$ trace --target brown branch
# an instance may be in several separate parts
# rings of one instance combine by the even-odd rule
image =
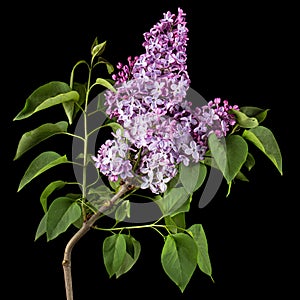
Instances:
[[[98,211],[87,220],[83,224],[81,228],[76,232],[66,245],[63,259],[62,264],[64,272],[64,276],[66,295],[66,300],[73,300],[72,274],[71,273],[71,256],[72,250],[75,245],[90,229],[93,225],[105,211],[112,207],[117,200],[121,198],[124,194],[133,187],[128,183],[124,183],[121,187],[119,191],[104,205],[100,207]]]

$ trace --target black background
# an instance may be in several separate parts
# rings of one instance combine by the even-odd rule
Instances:
[[[34,243],[35,230],[43,214],[39,201],[39,195],[51,179],[73,179],[72,169],[66,166],[60,166],[42,175],[20,192],[16,193],[19,182],[31,160],[42,151],[53,150],[61,154],[71,154],[71,140],[64,136],[51,139],[33,149],[17,161],[13,160],[18,142],[22,134],[44,123],[60,121],[65,115],[56,108],[41,112],[23,121],[11,121],[23,107],[27,96],[37,87],[52,80],[68,81],[72,67],[80,59],[89,59],[90,48],[95,36],[101,41],[107,40],[106,58],[112,63],[125,62],[129,55],[138,55],[142,53],[143,32],[147,31],[169,10],[176,13],[179,5],[186,13],[187,25],[189,29],[188,56],[188,68],[192,87],[208,100],[219,97],[241,106],[247,105],[270,109],[265,125],[272,130],[281,148],[283,159],[283,177],[279,174],[271,162],[257,151],[257,163],[249,176],[250,183],[241,182],[233,186],[230,196],[226,198],[226,183],[222,185],[213,201],[200,210],[194,202],[187,219],[188,224],[199,223],[203,224],[207,236],[215,284],[197,269],[183,294],[162,270],[159,257],[164,242],[153,230],[134,230],[133,235],[140,241],[142,248],[141,256],[131,271],[117,279],[109,279],[102,260],[102,242],[106,235],[101,232],[91,232],[76,245],[73,252],[74,299],[79,300],[121,297],[131,299],[166,297],[173,299],[218,299],[225,296],[243,299],[247,296],[276,295],[281,292],[287,296],[295,291],[294,280],[299,276],[291,274],[296,262],[292,257],[298,236],[292,234],[297,222],[293,207],[300,197],[292,191],[296,187],[292,182],[292,167],[296,163],[291,150],[295,140],[295,128],[291,122],[297,118],[297,108],[290,71],[295,67],[293,56],[294,8],[287,5],[275,4],[263,6],[252,2],[236,6],[212,2],[205,4],[189,1],[157,1],[134,3],[130,1],[118,3],[112,1],[91,3],[86,1],[70,6],[52,2],[6,8],[7,19],[2,26],[2,45],[5,83],[2,88],[5,96],[2,103],[5,126],[3,132],[5,137],[0,152],[5,165],[2,183],[5,222],[2,226],[3,263],[8,267],[4,275],[8,282],[5,287],[10,295],[6,299],[64,299],[65,295],[61,262],[66,241],[73,234],[72,230],[47,243],[43,237]]]

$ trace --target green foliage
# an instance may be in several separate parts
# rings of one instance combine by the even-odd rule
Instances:
[[[165,192],[163,197],[157,197],[156,203],[157,203],[163,214],[163,216],[174,215],[180,212],[185,212],[189,211],[190,205],[190,196],[186,191],[184,187],[180,187],[178,188],[174,188],[166,192]]]
[[[112,132],[116,132],[119,128],[122,132],[123,131],[123,127],[118,123],[114,122],[109,122],[101,126],[101,128],[110,127],[112,127],[110,128],[114,131]]]
[[[280,150],[277,142],[271,130],[263,126],[258,126],[258,127],[243,131],[243,137],[252,143],[266,155],[272,162],[280,173],[281,175],[283,174],[282,169],[282,158]]]
[[[102,86],[106,87],[106,88],[111,90],[115,92],[116,92],[116,90],[113,86],[108,80],[101,78],[97,78],[96,80],[96,84],[102,85]]]
[[[282,158],[279,146],[271,130],[259,124],[264,121],[267,116],[268,109],[262,109],[257,107],[245,106],[246,107],[241,107],[239,111],[233,109],[229,111],[235,115],[237,123],[235,129],[229,135],[222,139],[218,139],[215,134],[211,134],[208,139],[209,143],[209,149],[208,154],[204,161],[206,165],[219,169],[226,180],[229,187],[227,195],[228,196],[230,192],[232,183],[235,179],[243,181],[249,181],[245,174],[241,171],[245,168],[249,171],[255,166],[255,158],[249,151],[249,143],[253,144],[265,154],[272,162],[280,173],[282,176]]]
[[[69,197],[59,197],[54,200],[50,205],[49,209],[41,220],[36,233],[35,240],[39,238],[42,234],[46,233],[47,237],[47,241],[52,240],[62,233],[66,231],[69,227],[71,225],[78,220],[81,216],[81,209],[77,202],[73,199]]]
[[[169,215],[164,217],[165,223],[169,231],[173,233],[183,232],[186,226],[185,216],[185,212],[181,212],[171,216]]]
[[[221,171],[228,184],[233,180],[240,170],[242,166],[245,162],[247,157],[248,151],[248,147],[246,142],[241,136],[237,135],[230,135],[225,139],[221,139],[217,138],[213,132],[208,138],[209,142],[209,147],[211,151],[213,157],[218,167]]]
[[[255,159],[253,155],[249,152],[248,152],[246,160],[244,164],[244,165],[247,169],[249,171],[254,167],[255,163]]]
[[[137,261],[140,255],[141,249],[140,241],[139,243],[135,238],[130,235],[123,235],[125,239],[126,245],[126,252],[124,258],[120,267],[116,273],[116,278],[118,278],[123,274],[127,273],[133,266]]]
[[[64,121],[60,121],[55,124],[49,123],[42,125],[35,129],[25,133],[21,138],[19,142],[16,154],[14,160],[18,159],[26,152],[44,140],[48,139],[49,138],[54,135],[67,132],[68,124],[68,123]]]
[[[92,57],[93,58],[97,56],[99,56],[104,52],[107,42],[105,41],[99,44],[98,45],[98,40],[99,39],[95,38],[94,43],[93,43],[91,51]]]
[[[245,128],[253,128],[257,126],[258,126],[259,123],[257,118],[253,117],[250,117],[246,115],[246,114],[241,111],[232,109],[230,112],[236,115],[236,119],[240,127]]]
[[[66,182],[61,180],[57,180],[57,181],[52,182],[49,184],[47,186],[43,191],[40,197],[40,202],[45,213],[47,212],[47,201],[49,196],[56,190],[63,188],[66,184]]]
[[[267,112],[268,114],[269,109],[264,109],[256,107],[248,106],[244,106],[240,108],[241,113],[242,112],[249,117],[255,117],[258,121],[260,124],[267,116]]]
[[[125,238],[123,234],[115,234],[106,238],[105,239],[103,243],[103,257],[105,266],[107,271],[109,275],[109,277],[112,277],[121,267],[125,257],[126,251],[126,242]]]
[[[179,171],[179,178],[185,190],[188,194],[191,194],[199,189],[203,183],[206,177],[207,172],[206,167],[205,165],[199,162],[198,164],[192,163],[188,166],[186,166],[182,163],[180,164]]]
[[[200,224],[195,224],[188,228],[187,231],[192,237],[196,243],[198,251],[197,254],[197,263],[201,271],[208,275],[212,278],[212,269],[209,256],[208,249],[208,245],[205,233],[202,225]]]
[[[161,261],[163,268],[165,272],[174,283],[180,288],[181,292],[184,291],[194,272],[196,268],[197,264],[197,246],[194,240],[188,235],[184,233],[175,233],[167,236],[162,250],[161,257]]]
[[[37,156],[31,163],[23,176],[19,185],[18,192],[26,185],[35,178],[47,170],[51,168],[60,164],[68,162],[66,155],[62,156],[57,153],[53,151],[46,151]]]
[[[139,257],[141,250],[141,246],[139,242],[135,238],[130,235],[120,234],[115,234],[106,238],[103,243],[103,257],[105,266],[110,278],[115,274],[117,278],[126,273],[130,270],[137,261]]]
[[[130,201],[128,200],[124,200],[117,208],[115,214],[115,219],[117,222],[121,222],[121,221],[125,220],[126,216],[128,218],[130,218]]]
[[[55,105],[70,101],[79,101],[79,94],[75,91],[71,90],[71,88],[66,83],[57,81],[53,81],[43,85],[35,90],[27,99],[24,107],[14,119],[15,120],[21,120],[29,117],[35,113],[44,109],[49,108]]]

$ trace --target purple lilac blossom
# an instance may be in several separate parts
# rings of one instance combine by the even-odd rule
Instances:
[[[137,176],[141,181],[140,188],[149,189],[155,194],[163,193],[167,187],[167,183],[178,173],[178,166],[181,162],[186,166],[193,162],[197,163],[203,159],[208,148],[208,135],[214,132],[219,138],[224,137],[235,123],[234,115],[227,113],[229,109],[239,109],[236,105],[230,106],[227,100],[222,101],[219,97],[201,107],[192,108],[192,103],[185,99],[190,83],[186,62],[187,58],[186,49],[188,38],[184,12],[179,7],[177,16],[169,12],[163,14],[163,18],[148,32],[144,33],[144,44],[145,52],[139,56],[128,58],[128,65],[117,64],[118,73],[111,76],[115,81],[116,93],[109,90],[105,91],[107,114],[110,118],[114,118],[125,129],[116,131],[115,140],[107,140],[100,148],[97,155],[92,157],[97,168],[112,181],[116,181],[120,178],[124,180]]]

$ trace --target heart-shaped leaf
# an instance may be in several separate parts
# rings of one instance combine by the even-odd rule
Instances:
[[[161,257],[161,261],[163,268],[165,272],[174,283],[180,288],[181,292],[184,291],[194,272],[197,265],[197,248],[196,244],[192,238],[188,235],[183,233],[175,233],[177,234],[168,235],[166,239],[162,250]]]
[[[186,190],[187,193],[191,194],[195,191],[198,190],[204,181],[207,173],[206,166],[200,162],[196,164],[195,163],[191,163],[187,166],[186,166],[182,163],[180,164],[179,173],[180,180],[182,184]]]
[[[235,135],[227,136],[226,139],[218,139],[216,135],[214,133],[210,134],[208,139],[209,143],[209,147],[212,155],[215,161],[226,180],[229,185],[240,170],[242,166],[245,162],[247,157],[248,151],[248,146],[246,141],[239,135]]]
[[[129,271],[137,261],[139,257],[141,250],[141,246],[139,242],[133,237],[130,235],[123,235],[125,239],[126,243],[126,253],[123,261],[119,269],[116,273],[116,278],[117,278]]]
[[[103,257],[105,266],[107,271],[109,275],[109,277],[111,277],[117,272],[118,272],[121,267],[125,257],[126,253],[126,242],[125,238],[123,234],[115,234],[106,238],[105,239],[103,243]]]

